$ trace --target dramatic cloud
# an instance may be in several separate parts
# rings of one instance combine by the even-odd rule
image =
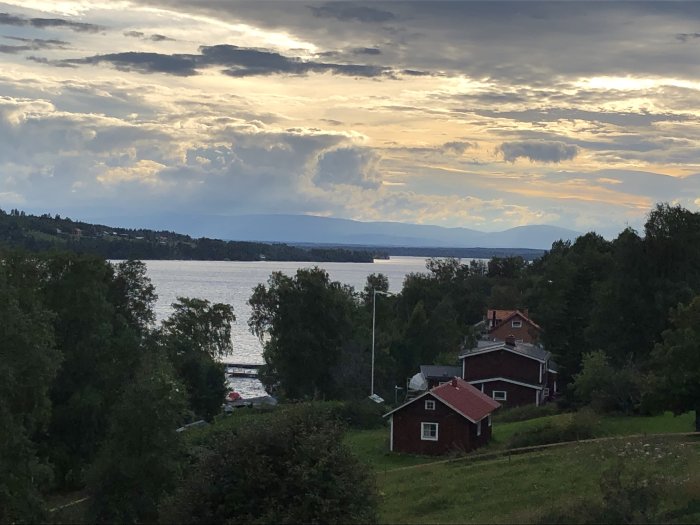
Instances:
[[[665,200],[698,209],[700,200],[700,63],[698,59],[700,2],[567,2],[307,1],[135,0],[126,4],[80,0],[54,2],[7,0],[1,16],[3,65],[0,75],[0,205],[79,216],[79,210],[113,216],[144,210],[162,216],[282,212],[315,214],[359,219],[395,220],[495,230],[528,223],[552,223],[582,232],[593,228],[612,235],[628,224],[638,227],[654,202]]]
[[[519,158],[526,158],[533,162],[558,163],[567,160],[573,159],[578,153],[578,148],[577,146],[554,141],[549,142],[545,141],[521,141],[517,142],[508,142],[504,143],[500,146],[500,150],[505,160],[509,162],[514,162]]]
[[[334,185],[351,185],[366,188],[378,188],[381,182],[378,167],[379,159],[375,152],[365,149],[344,147],[326,152],[321,155],[316,166],[315,181],[320,187],[330,187]]]
[[[221,67],[224,74],[233,77],[242,77],[277,74],[300,75],[311,73],[328,73],[357,77],[371,77],[390,76],[395,73],[388,67],[356,64],[341,64],[307,61],[294,57],[289,57],[266,50],[254,49],[222,44],[211,46],[201,46],[199,55],[187,54],[167,54],[148,52],[128,52],[99,55],[78,59],[67,59],[63,63],[72,65],[110,63],[120,70],[135,71],[143,73],[166,73],[181,76],[189,76],[197,74],[200,70],[211,67]]]

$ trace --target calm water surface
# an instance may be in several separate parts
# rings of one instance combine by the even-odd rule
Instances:
[[[258,339],[250,333],[247,324],[251,311],[247,303],[253,289],[257,284],[266,282],[272,272],[279,271],[291,276],[300,268],[321,267],[327,271],[331,279],[353,286],[357,290],[363,290],[368,275],[381,272],[388,277],[391,292],[400,292],[405,277],[408,273],[425,271],[425,257],[393,257],[388,260],[377,260],[373,263],[310,263],[259,261],[254,262],[234,261],[144,261],[147,266],[148,275],[155,287],[158,295],[155,311],[158,321],[167,317],[172,311],[171,304],[179,297],[194,297],[232,305],[237,320],[232,327],[233,355],[226,360],[241,363],[262,363],[262,348]],[[245,397],[265,394],[258,380],[236,378],[233,387]]]

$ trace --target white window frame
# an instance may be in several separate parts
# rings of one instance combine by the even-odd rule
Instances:
[[[481,420],[477,422],[477,430],[476,434],[478,436],[476,437],[481,436],[482,430]]]
[[[425,402],[424,409],[430,411],[434,411],[435,409],[435,400],[430,399],[426,399]]]
[[[439,431],[439,424],[432,422],[421,422],[421,440],[426,441],[438,441]],[[435,432],[435,436],[426,435],[426,429],[430,428],[434,426]]]
[[[494,400],[501,401],[507,401],[507,391],[495,390],[493,391],[492,392],[492,397]],[[498,398],[497,394],[499,394]]]
[[[550,395],[550,390],[548,387],[544,387],[546,388],[543,388],[543,396],[545,399],[549,397]]]
[[[522,328],[522,321],[520,320],[512,320],[511,325],[512,328]]]

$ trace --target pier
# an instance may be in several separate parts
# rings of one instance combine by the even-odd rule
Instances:
[[[226,375],[229,377],[233,377],[258,378],[258,370],[264,365],[258,364],[251,364],[239,363],[223,362],[226,369]]]

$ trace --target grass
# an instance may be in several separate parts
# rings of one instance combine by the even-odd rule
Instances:
[[[597,483],[608,462],[600,457],[601,443],[582,443],[562,448],[478,462],[465,461],[426,465],[410,470],[378,471],[377,476],[381,498],[380,523],[524,523],[536,521],[539,513],[554,504],[582,497],[601,498]],[[695,466],[700,462],[700,448],[696,444],[690,452]],[[683,473],[671,469],[664,471],[675,475]],[[686,472],[692,472],[691,464],[685,464]],[[681,506],[694,498],[692,493]]]
[[[540,512],[555,504],[583,497],[601,499],[598,483],[608,460],[601,459],[601,452],[628,440],[617,440],[598,443],[580,443],[559,448],[471,462],[470,457],[452,462],[440,462],[443,458],[397,454],[388,452],[388,428],[367,431],[351,430],[346,435],[346,444],[376,472],[381,501],[380,508],[380,521],[384,523],[525,523],[537,520]],[[670,413],[651,417],[602,417],[596,434],[600,437],[683,432],[694,431],[694,414],[690,413],[675,417]],[[503,450],[514,433],[536,429],[550,423],[565,423],[573,414],[560,414],[520,422],[493,424],[494,442],[484,452]],[[695,477],[689,486],[697,488],[676,511],[680,515],[679,522],[698,522],[700,518],[700,478],[696,477],[700,461],[700,441],[695,440],[689,461],[678,468]],[[669,437],[666,441],[679,441]]]

